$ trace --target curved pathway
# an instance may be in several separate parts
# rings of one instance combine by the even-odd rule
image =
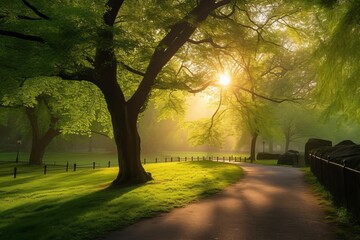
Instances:
[[[283,167],[266,166],[242,163],[241,167],[245,170],[245,177],[240,181],[214,196],[175,210],[151,219],[147,219],[122,230],[113,232],[104,238],[108,240],[184,240],[290,240],[332,240],[337,239],[333,231],[324,221],[324,216],[318,201],[311,193],[305,185],[303,179],[303,173],[298,169]]]

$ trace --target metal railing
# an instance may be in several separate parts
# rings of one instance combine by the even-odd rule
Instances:
[[[344,159],[341,164],[310,153],[309,155],[310,163],[310,167],[312,172],[317,178],[320,183],[332,194],[334,201],[336,205],[345,207],[351,213],[360,221],[360,171],[356,169],[351,168],[347,166],[347,163]]]
[[[39,165],[30,165],[26,162],[21,162],[15,163],[12,161],[4,161],[4,165],[9,165],[5,167],[3,166],[0,167],[0,177],[8,176],[12,176],[13,178],[17,178],[17,176],[27,173],[39,173],[45,175],[53,173],[68,172],[75,172],[80,169],[94,169],[92,170],[103,168],[118,167],[117,163],[105,162],[94,162],[87,164],[71,163],[67,162],[66,164],[59,164],[55,162],[51,163],[49,162]],[[206,156],[208,157],[202,156],[178,157],[166,156],[168,157],[154,158],[145,158],[142,160],[142,164],[157,163],[183,162],[198,161],[205,161],[205,160],[221,162],[245,162],[250,161],[249,158],[237,156]]]

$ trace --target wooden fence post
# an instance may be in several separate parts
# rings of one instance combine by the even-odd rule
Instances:
[[[66,172],[68,172],[68,170],[69,164],[67,160],[66,168]]]
[[[74,163],[74,168],[73,169],[75,173],[76,170],[76,163]]]
[[[95,162],[93,162],[93,169],[95,169]]]
[[[47,165],[44,165],[44,175],[46,175],[47,171]]]
[[[14,167],[14,180],[16,178],[17,174],[17,167]]]
[[[108,161],[108,168],[110,168],[110,161]]]

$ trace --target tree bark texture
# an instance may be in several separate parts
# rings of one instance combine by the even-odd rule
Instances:
[[[47,147],[50,143],[56,136],[60,135],[60,131],[51,127],[56,123],[57,119],[52,117],[50,125],[46,132],[45,132],[43,136],[41,136],[38,120],[35,109],[29,107],[25,107],[25,112],[29,120],[31,128],[32,136],[32,141],[31,150],[29,158],[29,164],[39,165],[43,163],[43,157]]]
[[[113,181],[113,185],[123,185],[144,183],[152,179],[150,173],[146,173],[141,163],[140,155],[141,151],[140,146],[140,139],[137,127],[137,121],[139,112],[133,108],[123,99],[120,87],[118,85],[114,86],[112,84],[108,85],[102,85],[102,88],[111,118],[112,122],[114,136],[118,154],[118,160],[119,170],[117,178]]]

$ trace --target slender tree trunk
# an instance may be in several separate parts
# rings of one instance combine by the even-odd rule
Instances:
[[[273,151],[273,145],[274,145],[272,140],[269,140],[268,147],[269,145],[269,150],[268,151],[269,153],[273,153],[274,149]]]
[[[285,151],[286,153],[289,149],[290,142],[290,138],[288,137],[286,137],[285,140]]]
[[[251,143],[250,158],[251,162],[254,162],[255,161],[256,147],[256,143],[258,135],[257,133],[253,133],[252,136]]]
[[[93,144],[92,138],[93,137],[89,137],[88,144],[88,152],[92,152],[93,145],[92,142]]]

